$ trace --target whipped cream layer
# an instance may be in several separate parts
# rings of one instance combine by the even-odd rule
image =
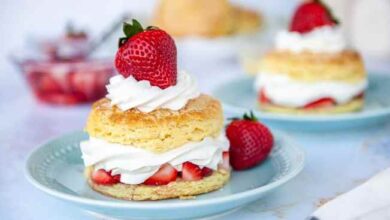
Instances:
[[[197,98],[200,94],[196,81],[188,74],[183,71],[179,71],[177,78],[177,85],[162,89],[157,86],[152,86],[149,81],[146,80],[138,81],[132,76],[125,78],[120,74],[112,77],[107,87],[106,85],[108,93],[106,97],[111,100],[111,104],[115,105],[123,111],[133,108],[136,108],[141,111],[147,113],[159,108],[164,108],[174,110],[178,110],[184,107],[190,99]]]
[[[207,137],[198,142],[189,142],[180,147],[161,154],[158,154],[131,146],[125,146],[120,144],[110,143],[104,140],[91,137],[89,140],[81,142],[80,146],[85,166],[89,166],[94,165],[95,170],[102,169],[109,171],[112,170],[112,175],[121,174],[121,183],[130,184],[140,184],[153,175],[159,168],[163,164],[168,163],[175,167],[178,171],[181,171],[183,163],[189,161],[202,167],[207,167],[214,170],[218,170],[218,164],[222,163],[222,155],[223,151],[227,151],[229,147],[229,143],[225,135],[222,134],[216,138]]]
[[[302,34],[297,32],[281,31],[277,34],[276,39],[275,45],[277,50],[287,50],[296,53],[307,51],[318,53],[335,53],[340,52],[346,49],[347,45],[346,40],[340,28],[336,27],[326,26],[316,28],[310,32]]]
[[[265,73],[259,73],[256,79],[255,88],[258,91],[263,90],[266,97],[271,100],[272,103],[293,108],[302,107],[312,102],[326,97],[333,98],[337,104],[343,104],[348,102],[363,92],[366,88],[368,83],[366,79],[360,81],[355,83],[350,83],[338,81],[327,81],[305,82],[292,79],[287,74]]]

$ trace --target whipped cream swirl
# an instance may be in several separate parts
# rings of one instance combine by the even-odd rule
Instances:
[[[141,111],[147,113],[159,108],[164,108],[174,110],[178,110],[184,107],[190,99],[197,98],[200,94],[196,81],[188,74],[183,71],[179,71],[176,85],[163,89],[162,89],[157,86],[152,86],[149,81],[145,80],[138,81],[132,76],[125,78],[121,75],[112,76],[108,85],[106,86],[108,93],[106,97],[111,100],[111,104],[115,105],[123,111],[133,108],[136,108]]]
[[[131,146],[125,146],[120,144],[110,143],[104,140],[91,137],[89,140],[81,142],[80,146],[85,166],[89,166],[94,165],[95,170],[101,169],[108,170],[112,170],[112,175],[121,174],[121,183],[130,184],[140,184],[153,175],[159,168],[163,164],[168,163],[175,167],[178,171],[182,171],[182,163],[189,161],[201,167],[207,167],[214,170],[218,170],[218,166],[223,160],[222,155],[223,151],[227,151],[229,147],[229,143],[223,132],[218,138],[205,137],[201,142],[189,142],[178,148],[159,154],[155,153]]]
[[[339,104],[343,104],[348,102],[363,92],[367,87],[368,82],[365,78],[358,82],[352,83],[336,81],[327,81],[303,82],[292,79],[285,74],[267,73],[259,73],[256,79],[255,88],[258,91],[262,89],[267,97],[275,104],[291,107],[302,107],[314,101],[327,97],[334,99]]]
[[[301,34],[297,32],[281,31],[277,34],[276,39],[276,49],[281,50],[286,50],[297,53],[307,51],[318,53],[336,53],[346,49],[347,45],[346,40],[343,34],[341,29],[339,27],[323,26],[324,27],[319,27],[307,33]]]

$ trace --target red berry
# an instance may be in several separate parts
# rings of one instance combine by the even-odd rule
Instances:
[[[114,180],[114,182],[119,183],[120,182],[120,178],[121,178],[120,174],[118,174],[113,176],[112,176]]]
[[[331,98],[322,98],[318,100],[310,103],[304,106],[304,109],[310,109],[321,108],[325,108],[334,106],[336,102]]]
[[[85,100],[92,100],[95,95],[95,86],[96,74],[93,72],[84,72],[81,71],[77,72],[73,72],[69,73],[68,78],[69,81],[71,92],[79,94],[85,97]]]
[[[232,169],[230,167],[230,156],[228,151],[224,151],[226,152],[223,152],[223,160],[221,165],[220,163],[220,168],[227,170],[228,170]]]
[[[201,171],[202,172],[202,176],[204,177],[211,176],[213,172],[213,170],[207,167],[203,167]]]
[[[250,168],[262,162],[268,156],[272,149],[274,140],[272,134],[268,128],[256,120],[252,112],[251,116],[244,115],[244,119],[237,119],[232,121],[228,126],[226,130],[226,135],[229,140],[230,144],[230,163],[234,169],[238,170],[242,170]]]
[[[172,181],[175,181],[177,177],[178,173],[176,169],[169,164],[165,164],[160,167],[160,168],[155,174],[147,179],[144,183],[144,184],[149,185],[165,185]]]
[[[62,93],[63,91],[59,83],[50,73],[44,72],[30,72],[32,73],[28,73],[28,80],[31,85],[37,93],[41,94],[52,93]]]
[[[312,0],[310,1],[306,1],[297,8],[290,24],[290,31],[294,32],[305,33],[309,32],[315,28],[323,26],[333,26],[338,24],[338,22],[333,16],[330,10],[319,0]]]
[[[133,21],[133,25],[125,24],[125,33],[127,38],[121,38],[120,47],[115,58],[115,65],[118,71],[125,77],[132,76],[137,80],[148,80],[151,85],[160,87],[162,89],[175,85],[177,80],[177,51],[175,43],[171,36],[164,31],[156,28],[150,28],[143,30],[139,23]],[[135,33],[130,31],[126,33],[126,26],[130,29],[136,28]],[[126,39],[125,43],[121,41]]]
[[[265,95],[265,93],[264,89],[261,89],[259,92],[259,102],[262,103],[269,103],[271,102],[269,98]]]
[[[100,169],[98,170],[93,172],[92,175],[92,181],[96,183],[97,184],[106,185],[110,185],[115,184],[120,182],[120,175],[118,174],[113,176],[111,175],[111,171],[106,171],[102,169]]]
[[[182,166],[182,176],[183,180],[187,180],[192,181],[200,180],[203,178],[202,173],[202,171],[199,166],[196,165],[190,162],[184,162]]]
[[[85,101],[85,97],[84,96],[80,96],[77,94],[71,94],[53,93],[49,93],[45,94],[39,94],[36,96],[40,99],[39,100],[49,103],[53,103],[63,105],[72,105]]]

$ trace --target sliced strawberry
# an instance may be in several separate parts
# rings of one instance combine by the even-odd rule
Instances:
[[[28,78],[29,82],[36,92],[40,94],[47,93],[59,93],[63,92],[60,85],[49,73],[37,72],[31,72],[33,73],[29,73]]]
[[[40,68],[44,69],[58,84],[63,91],[64,92],[68,92],[69,90],[68,75],[72,68],[73,64],[74,63],[66,62],[59,61],[57,62],[46,62],[40,65],[39,69]]]
[[[305,109],[324,108],[331,107],[335,105],[336,101],[335,103],[334,99],[330,98],[326,97],[328,98],[323,98],[308,104],[303,107]]]
[[[213,172],[213,170],[207,167],[203,167],[201,171],[202,172],[202,176],[205,177],[211,176]]]
[[[223,160],[221,166],[221,168],[226,170],[230,170],[230,156],[228,151],[224,151],[226,152],[223,152]]]
[[[115,182],[118,183],[120,182],[121,175],[119,174],[112,176]]]
[[[95,86],[94,84],[95,90],[94,95],[94,99],[98,99],[105,96],[106,92],[106,87],[105,85],[109,82],[109,78],[113,75],[114,75],[115,71],[113,67],[109,66],[104,68],[96,72],[95,77]]]
[[[200,180],[203,178],[202,173],[202,171],[199,166],[196,165],[190,162],[184,162],[182,166],[182,176],[183,180],[193,181]]]
[[[81,97],[77,96],[77,94],[69,94],[55,93],[51,93],[53,94],[47,93],[49,94],[38,94],[37,96],[39,99],[40,100],[48,103],[52,103],[64,105],[71,105],[76,104],[85,100]]]
[[[265,93],[264,89],[261,89],[259,92],[259,99],[260,103],[269,103],[271,102],[269,98],[265,95]]]
[[[110,185],[115,184],[120,182],[120,174],[112,176],[111,173],[111,171],[106,171],[102,169],[100,169],[98,170],[93,172],[91,177],[93,182],[94,182],[97,184],[106,185]]]
[[[362,92],[355,97],[357,98],[364,98],[365,94],[366,93]]]
[[[87,100],[92,98],[94,96],[95,88],[95,73],[93,72],[87,72],[80,71],[76,72],[72,72],[68,75],[69,79],[68,79],[70,84],[71,90],[74,93],[83,94]]]
[[[169,164],[165,164],[160,167],[160,168],[155,174],[147,179],[144,183],[146,185],[165,185],[172,181],[175,181],[177,177],[178,173],[176,169]]]

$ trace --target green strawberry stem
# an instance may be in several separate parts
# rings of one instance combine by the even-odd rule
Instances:
[[[257,117],[254,115],[253,111],[250,111],[248,115],[246,112],[243,116],[244,121],[245,120],[254,121],[258,121]]]
[[[125,37],[123,37],[119,38],[119,41],[118,46],[120,47],[127,42],[128,39],[137,34],[145,31],[154,29],[158,29],[157,27],[149,26],[145,29],[142,26],[136,19],[132,19],[132,24],[125,22],[123,24],[123,31],[125,35]]]
[[[243,117],[241,118],[233,117],[235,118],[229,118],[228,120],[234,121],[235,120],[242,120],[240,119],[246,120],[253,121],[257,122],[258,120],[256,116],[254,115],[253,111],[248,112],[250,113],[244,113]]]

